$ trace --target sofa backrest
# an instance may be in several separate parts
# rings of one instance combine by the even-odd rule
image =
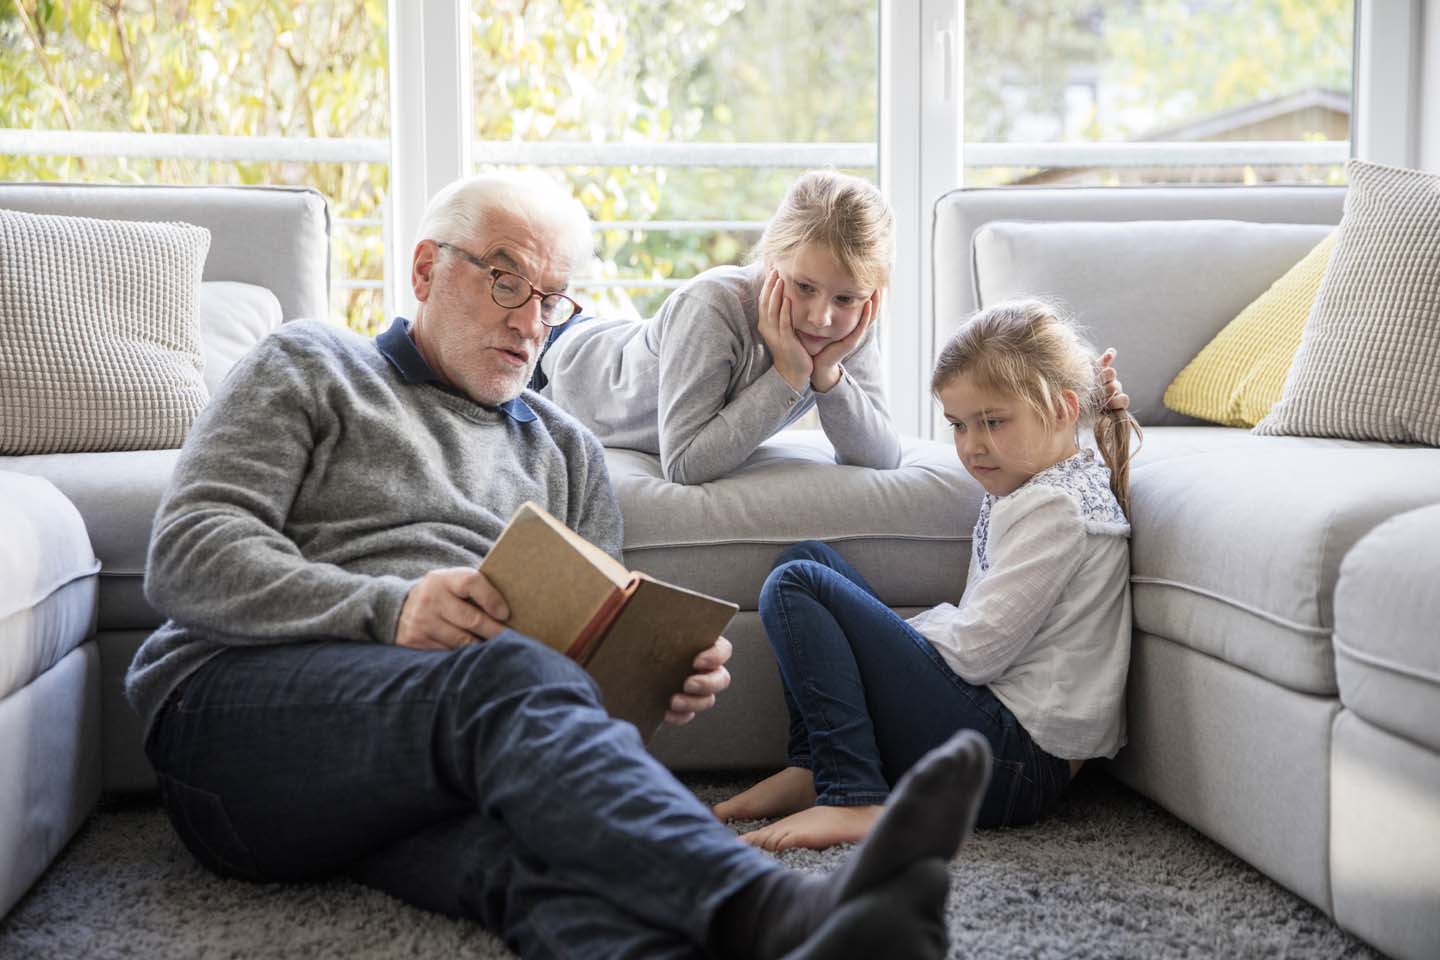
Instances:
[[[286,320],[304,317],[325,320],[329,311],[329,214],[325,198],[314,189],[294,187],[144,186],[58,183],[0,183],[0,208],[36,213],[148,221],[183,221],[210,229],[211,243],[202,279],[238,281],[267,287],[278,297]]]
[[[1230,320],[1313,247],[1340,219],[1345,191],[1339,187],[1194,187],[1152,188],[963,189],[944,194],[935,207],[933,348],[937,351],[973,310],[1015,296],[1041,296],[1060,301],[1076,318],[1098,350],[1111,345],[1120,349],[1120,369],[1136,415],[1145,424],[1185,424],[1197,422],[1164,409],[1160,398],[1173,377]]]

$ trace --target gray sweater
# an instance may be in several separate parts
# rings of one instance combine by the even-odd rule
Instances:
[[[881,357],[874,329],[843,363],[843,378],[825,394],[794,390],[773,367],[772,357],[757,329],[762,269],[757,265],[712,268],[670,296],[650,321],[600,320],[585,322],[563,334],[543,359],[544,372],[549,380],[544,392],[595,432],[605,445],[659,454],[667,479],[689,485],[713,480],[736,469],[763,441],[815,408],[840,463],[886,469],[899,465],[900,443],[883,398]]]
[[[502,409],[483,407],[438,385],[402,376],[371,340],[314,321],[294,321],[270,336],[237,366],[190,431],[153,528],[145,584],[148,600],[169,619],[139,650],[126,678],[126,694],[148,727],[165,698],[185,677],[228,646],[278,644],[323,639],[391,644],[407,591],[424,574],[439,567],[475,566],[494,543],[514,509],[530,498],[618,559],[622,526],[599,443],[572,418],[532,392]]]

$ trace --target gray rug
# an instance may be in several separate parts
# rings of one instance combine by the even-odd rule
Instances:
[[[949,915],[953,957],[1076,958],[1146,957],[1377,957],[1367,946],[1337,928],[1325,915],[1142,798],[1100,773],[1086,770],[1055,817],[1036,828],[979,833],[954,862]],[[156,808],[104,810],[94,816],[37,886],[0,923],[0,958],[336,958],[444,957],[448,960],[494,960],[511,956],[498,941],[471,924],[429,914],[347,881],[305,886],[253,885],[218,879],[194,864]],[[847,854],[843,850],[787,853],[780,859],[802,870],[829,871]],[[727,796],[750,781],[694,777],[686,779],[708,803]]]

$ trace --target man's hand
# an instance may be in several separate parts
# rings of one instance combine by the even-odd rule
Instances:
[[[881,292],[877,290],[864,304],[860,320],[852,332],[842,339],[830,343],[814,356],[811,386],[818,393],[826,393],[836,385],[842,375],[841,362],[854,352],[872,325],[880,307]]]
[[[784,294],[784,280],[773,270],[767,278],[761,292],[759,304],[758,330],[771,354],[774,368],[795,391],[802,391],[810,381],[814,367],[811,356],[794,332],[791,304]]]
[[[1113,347],[1107,349],[1099,359],[1100,370],[1097,378],[1104,400],[1102,413],[1108,410],[1126,411],[1130,404],[1130,397],[1123,392],[1123,386],[1113,365],[1118,351]]]
[[[716,695],[730,686],[731,678],[725,666],[733,651],[732,644],[722,636],[709,648],[697,655],[692,665],[695,671],[685,681],[683,691],[672,696],[665,719],[668,724],[683,725],[693,720],[696,714],[713,706],[716,700]]]
[[[431,571],[410,589],[403,604],[396,629],[395,644],[417,650],[451,650],[479,640],[492,638],[504,630],[509,611],[502,596],[483,574],[472,568],[462,567]]]

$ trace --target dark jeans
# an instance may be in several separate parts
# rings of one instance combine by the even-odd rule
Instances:
[[[760,616],[779,663],[790,718],[789,763],[812,770],[819,804],[864,805],[883,803],[894,783],[924,754],[964,727],[986,736],[994,755],[994,773],[977,819],[981,826],[1012,826],[1033,823],[1053,808],[1071,778],[1068,761],[1046,754],[989,688],[968,683],[954,673],[930,643],[882,602],[859,574],[829,546],[810,540],[783,552],[761,591]]]
[[[393,646],[338,642],[231,648],[205,664],[168,701],[146,741],[168,813],[181,839],[202,863],[218,873],[258,881],[295,881],[344,873],[420,907],[480,922],[525,957],[699,957],[712,914],[727,897],[777,864],[745,845],[646,752],[634,727],[609,719],[587,674],[570,660],[529,639],[510,633],[451,652],[419,652]]]

